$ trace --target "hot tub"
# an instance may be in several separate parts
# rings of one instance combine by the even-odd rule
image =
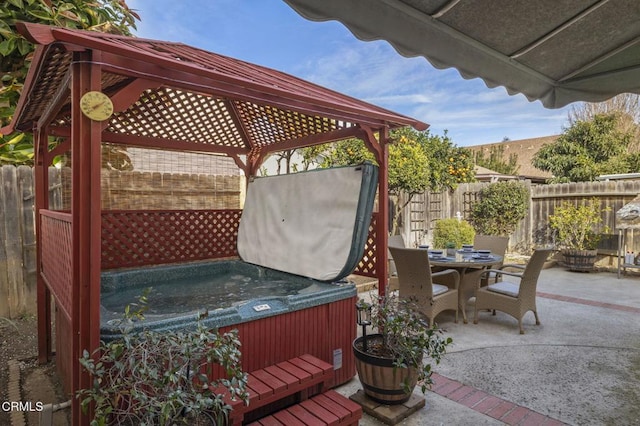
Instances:
[[[144,321],[135,325],[136,329],[146,328],[165,332],[193,326],[199,318],[207,326],[224,331],[235,329],[239,330],[243,369],[250,372],[308,353],[333,365],[335,373],[333,386],[343,383],[355,376],[355,365],[351,345],[356,336],[355,318],[356,288],[343,279],[354,270],[364,251],[377,187],[377,166],[368,164],[252,179],[248,186],[246,199],[238,230],[237,249],[241,260],[229,260],[103,272],[101,288],[101,337],[106,340],[117,338],[120,333],[119,322],[126,304],[135,303],[146,287],[152,288]]]
[[[169,330],[188,327],[198,318],[208,327],[219,328],[313,307],[356,296],[355,286],[344,280],[334,283],[327,283],[266,268],[236,260],[225,260],[106,272],[101,275],[101,335],[106,341],[120,336],[119,325],[126,305],[136,303],[145,290],[149,289],[147,309],[144,314],[145,319],[136,323],[134,329]]]
[[[244,371],[253,371],[307,353],[332,363],[336,372],[334,385],[348,381],[354,374],[350,345],[355,337],[355,316],[356,290],[354,285],[346,280],[330,283],[290,274],[246,263],[240,260],[226,260],[103,272],[101,280],[101,339],[108,341],[120,336],[120,322],[126,305],[136,302],[145,289],[150,288],[145,319],[135,324],[134,330],[147,329],[166,332],[193,327],[199,318],[204,325],[224,331],[238,328],[242,344]]]

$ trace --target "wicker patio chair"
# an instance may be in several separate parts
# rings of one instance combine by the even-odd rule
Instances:
[[[524,334],[522,320],[527,311],[533,311],[537,325],[540,325],[536,305],[536,288],[540,272],[552,249],[539,249],[534,252],[522,273],[509,272],[502,269],[488,269],[484,274],[494,272],[499,275],[519,278],[519,284],[503,280],[478,289],[476,293],[474,324],[478,324],[478,311],[483,310],[497,310],[507,313],[518,320],[520,334]]]
[[[393,258],[389,250],[388,261],[388,278],[388,290],[393,291],[398,290],[398,277],[396,267]],[[397,247],[404,248],[405,244],[402,235],[393,235],[388,238],[388,247]]]
[[[476,235],[474,238],[474,249],[485,249],[490,250],[494,254],[500,255],[504,258],[508,245],[509,238],[504,236],[482,235]],[[486,286],[489,284],[494,283],[498,280],[497,273],[489,273],[483,275],[481,282],[481,286]],[[501,269],[502,264],[495,265],[493,269]]]
[[[429,325],[433,326],[435,318],[441,311],[450,310],[455,310],[455,322],[458,323],[458,291],[460,278],[458,271],[450,269],[435,273],[431,272],[427,250],[409,248],[389,247],[396,264],[398,276],[400,298],[415,300],[421,311],[429,320]]]
[[[403,238],[402,235],[394,235],[388,237],[388,246],[391,247],[396,247],[405,248],[406,246]]]

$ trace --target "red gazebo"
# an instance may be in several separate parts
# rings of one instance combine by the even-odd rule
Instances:
[[[388,227],[387,178],[388,134],[390,129],[409,125],[419,130],[427,129],[426,124],[318,86],[280,72],[178,43],[150,40],[25,23],[17,25],[20,33],[37,46],[25,85],[11,125],[2,130],[5,135],[15,130],[34,133],[36,160],[36,201],[38,261],[38,352],[41,363],[51,356],[51,295],[57,306],[57,327],[65,334],[55,336],[70,346],[71,360],[80,358],[84,350],[93,351],[100,343],[100,273],[107,263],[104,253],[114,251],[106,237],[104,210],[101,205],[101,148],[104,143],[168,150],[225,154],[232,159],[247,177],[255,176],[267,154],[354,137],[362,139],[374,154],[380,167],[378,212],[374,230],[375,242],[368,247],[375,252],[375,273],[384,290],[387,274],[387,233]],[[51,211],[48,204],[48,169],[54,157],[69,152],[72,166],[70,211]],[[88,92],[99,92],[108,96],[113,104],[113,112],[102,121],[92,120],[80,110],[81,97]],[[213,252],[201,253],[196,250],[180,257],[183,261],[236,255],[233,233],[210,235]],[[89,386],[89,377],[80,370],[78,363],[68,360],[71,371],[66,371],[73,392]],[[160,264],[170,261],[160,256],[149,256],[142,242],[136,240],[135,245],[141,264]],[[140,211],[110,212],[109,222],[131,223]],[[238,212],[206,211],[212,220],[239,222]],[[74,397],[74,424],[85,423]],[[154,225],[152,214],[144,222],[163,233],[162,225]],[[49,139],[53,136],[63,141],[49,150]],[[163,244],[173,244],[168,234]]]

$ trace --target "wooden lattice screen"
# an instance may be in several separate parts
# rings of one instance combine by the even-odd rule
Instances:
[[[376,277],[376,235],[377,213],[373,213],[369,229],[368,237],[365,246],[363,257],[354,271],[355,274],[371,277]]]
[[[45,210],[41,210],[41,214],[42,258],[41,262],[42,268],[42,275],[47,286],[55,298],[57,305],[64,313],[67,319],[71,320],[72,306],[72,228],[71,215],[67,213]]]
[[[118,210],[102,211],[102,269],[107,269],[182,262],[236,256],[237,235],[241,210],[182,210],[126,211]]]

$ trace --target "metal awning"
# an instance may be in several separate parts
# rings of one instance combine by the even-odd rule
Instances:
[[[621,93],[640,93],[640,2],[635,0],[350,0],[283,0],[301,15],[312,20],[338,20],[361,40],[386,40],[401,54],[408,57],[423,56],[436,68],[456,68],[465,79],[480,77],[488,87],[504,86],[510,94],[522,93],[530,100],[540,100],[545,107],[558,108],[575,101],[599,102]]]

